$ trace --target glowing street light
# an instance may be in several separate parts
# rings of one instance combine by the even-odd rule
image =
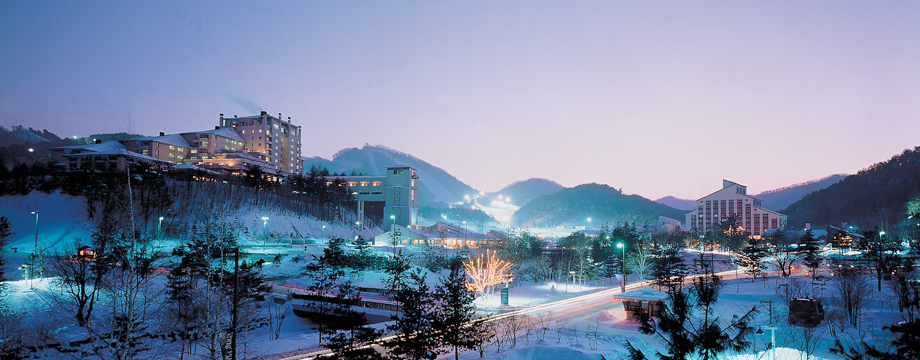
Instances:
[[[161,236],[161,225],[164,218],[165,217],[161,216],[158,219],[157,237],[160,238]]]
[[[34,273],[35,259],[40,258],[38,239],[39,214],[38,211],[31,211],[31,214],[35,214],[36,218],[35,233],[35,246],[33,252],[33,259],[32,263],[29,267],[30,271],[30,289],[32,289],[32,278],[34,278]]]
[[[623,276],[623,280],[621,282],[621,293],[625,292],[626,275],[625,270],[625,248],[624,243],[620,242],[618,242],[616,246],[621,249],[622,249],[621,262]]]
[[[325,230],[326,226],[324,224],[322,227],[322,237],[321,239],[324,244],[325,244]]]
[[[267,220],[270,218],[266,217],[262,217],[261,219],[263,220],[263,251],[265,250],[267,235],[266,230]]]

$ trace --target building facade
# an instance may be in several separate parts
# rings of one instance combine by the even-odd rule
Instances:
[[[761,200],[747,194],[747,187],[727,180],[723,180],[723,188],[696,201],[697,209],[686,214],[686,223],[689,230],[698,233],[704,233],[710,229],[718,226],[720,222],[735,214],[738,220],[738,225],[749,231],[755,238],[759,238],[762,233],[771,229],[785,229],[787,220],[787,216],[761,207]]]
[[[301,156],[301,139],[302,127],[292,124],[290,116],[283,122],[281,113],[276,117],[269,115],[265,110],[258,115],[240,117],[226,118],[220,113],[220,128],[234,128],[243,141],[246,151],[277,167],[280,172],[288,174],[303,174],[303,167]]]
[[[143,159],[148,162],[154,159],[165,164],[179,165],[187,164],[218,172],[242,175],[251,167],[258,166],[267,174],[276,179],[287,175],[302,174],[301,143],[301,127],[292,124],[289,117],[287,122],[263,112],[259,115],[240,118],[224,118],[221,113],[220,125],[211,130],[170,134],[161,132],[159,136],[122,140],[106,146],[70,146],[53,148],[65,168],[74,169],[91,167],[83,159],[93,158],[100,159],[105,155],[110,157],[117,154],[86,154],[115,146],[125,153],[126,159]]]
[[[405,227],[417,224],[418,219],[417,193],[419,176],[416,169],[406,166],[386,167],[386,175],[370,176],[333,176],[327,177],[327,185],[333,185],[332,180],[341,179],[344,185],[348,186],[358,203],[358,219],[368,218],[374,221],[378,221],[385,229],[392,225]]]

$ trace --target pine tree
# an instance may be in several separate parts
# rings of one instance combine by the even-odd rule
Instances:
[[[402,359],[406,358],[415,360],[426,359],[435,359],[439,353],[439,345],[432,333],[435,308],[421,269],[417,269],[408,273],[406,284],[391,294],[391,298],[401,305],[401,315],[391,316],[395,323],[387,326],[387,330],[395,332],[394,339],[384,345],[388,350],[389,356],[394,359]]]
[[[331,314],[337,320],[331,324],[328,340],[324,347],[333,351],[333,358],[342,359],[365,359],[370,360],[383,358],[381,354],[376,351],[373,346],[366,346],[372,341],[380,337],[383,331],[366,326],[367,322],[365,314],[356,310],[352,307],[362,299],[354,286],[348,280],[339,284],[336,296],[332,301],[333,309]]]
[[[459,355],[459,349],[475,349],[476,345],[474,335],[467,326],[475,317],[475,310],[473,303],[475,296],[466,286],[466,276],[463,264],[460,259],[455,258],[450,262],[450,274],[441,280],[435,291],[435,296],[439,303],[435,313],[434,329],[438,335],[438,341],[441,345],[453,348],[456,360]]]
[[[8,240],[14,233],[10,231],[11,225],[7,217],[0,217],[0,249],[6,249]],[[2,251],[0,251],[0,296],[3,292],[3,287],[2,283],[7,280],[5,272],[6,261],[3,255]],[[5,165],[1,164],[0,165],[5,168]]]
[[[741,250],[741,254],[735,257],[733,261],[736,265],[744,268],[746,273],[752,276],[752,282],[759,276],[763,276],[765,268],[764,259],[766,255],[766,251],[758,246],[756,242],[752,238]]]
[[[818,253],[819,249],[818,245],[818,241],[814,236],[811,230],[807,229],[805,233],[799,241],[799,248],[804,254],[802,259],[804,264],[809,268],[812,275],[814,275],[821,264],[821,259]]]
[[[721,317],[715,314],[715,305],[722,287],[721,277],[708,272],[703,276],[696,278],[690,291],[673,291],[669,293],[667,304],[656,319],[641,318],[639,330],[643,334],[656,336],[665,344],[668,354],[656,353],[663,360],[682,360],[696,354],[698,359],[711,360],[718,359],[719,355],[729,350],[739,352],[751,346],[754,332],[751,322],[756,311],[756,306],[740,316],[734,315],[728,323],[723,324]],[[627,349],[630,353],[630,358],[634,360],[645,360],[646,356],[637,349],[627,340]],[[703,314],[694,314],[694,309],[701,309]]]
[[[652,270],[652,275],[654,279],[654,285],[667,288],[669,292],[673,291],[682,287],[684,279],[689,272],[688,266],[684,263],[679,249],[675,247],[670,247],[658,250],[654,256],[654,264]]]

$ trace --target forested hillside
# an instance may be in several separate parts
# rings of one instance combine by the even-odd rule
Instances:
[[[609,186],[591,183],[560,190],[552,194],[537,198],[522,207],[513,215],[512,222],[517,226],[551,227],[561,225],[587,225],[587,218],[592,218],[592,223],[598,226],[607,222],[613,224],[627,221],[640,223],[657,221],[659,215],[681,220],[685,212],[650,200],[637,195],[625,195],[620,191]]]
[[[920,147],[915,147],[893,157],[888,161],[877,163],[826,188],[812,193],[780,212],[789,215],[789,224],[791,228],[802,226],[806,221],[818,225],[847,223],[858,224],[863,228],[883,224],[895,224],[906,217],[906,204],[911,200],[920,196]]]

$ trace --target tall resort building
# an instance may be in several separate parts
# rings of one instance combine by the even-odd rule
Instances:
[[[301,126],[293,125],[289,116],[284,122],[280,112],[276,118],[265,111],[261,111],[260,115],[241,117],[226,118],[220,113],[220,128],[234,128],[244,140],[244,146],[248,152],[260,157],[265,161],[279,168],[282,173],[293,174],[303,174],[303,166],[301,156]]]
[[[734,213],[738,219],[738,225],[749,231],[755,238],[759,238],[762,233],[771,229],[786,228],[787,216],[761,207],[761,200],[747,194],[746,186],[723,179],[723,188],[696,201],[697,209],[686,214],[686,224],[692,232],[704,233],[713,227],[717,227],[720,222]]]

